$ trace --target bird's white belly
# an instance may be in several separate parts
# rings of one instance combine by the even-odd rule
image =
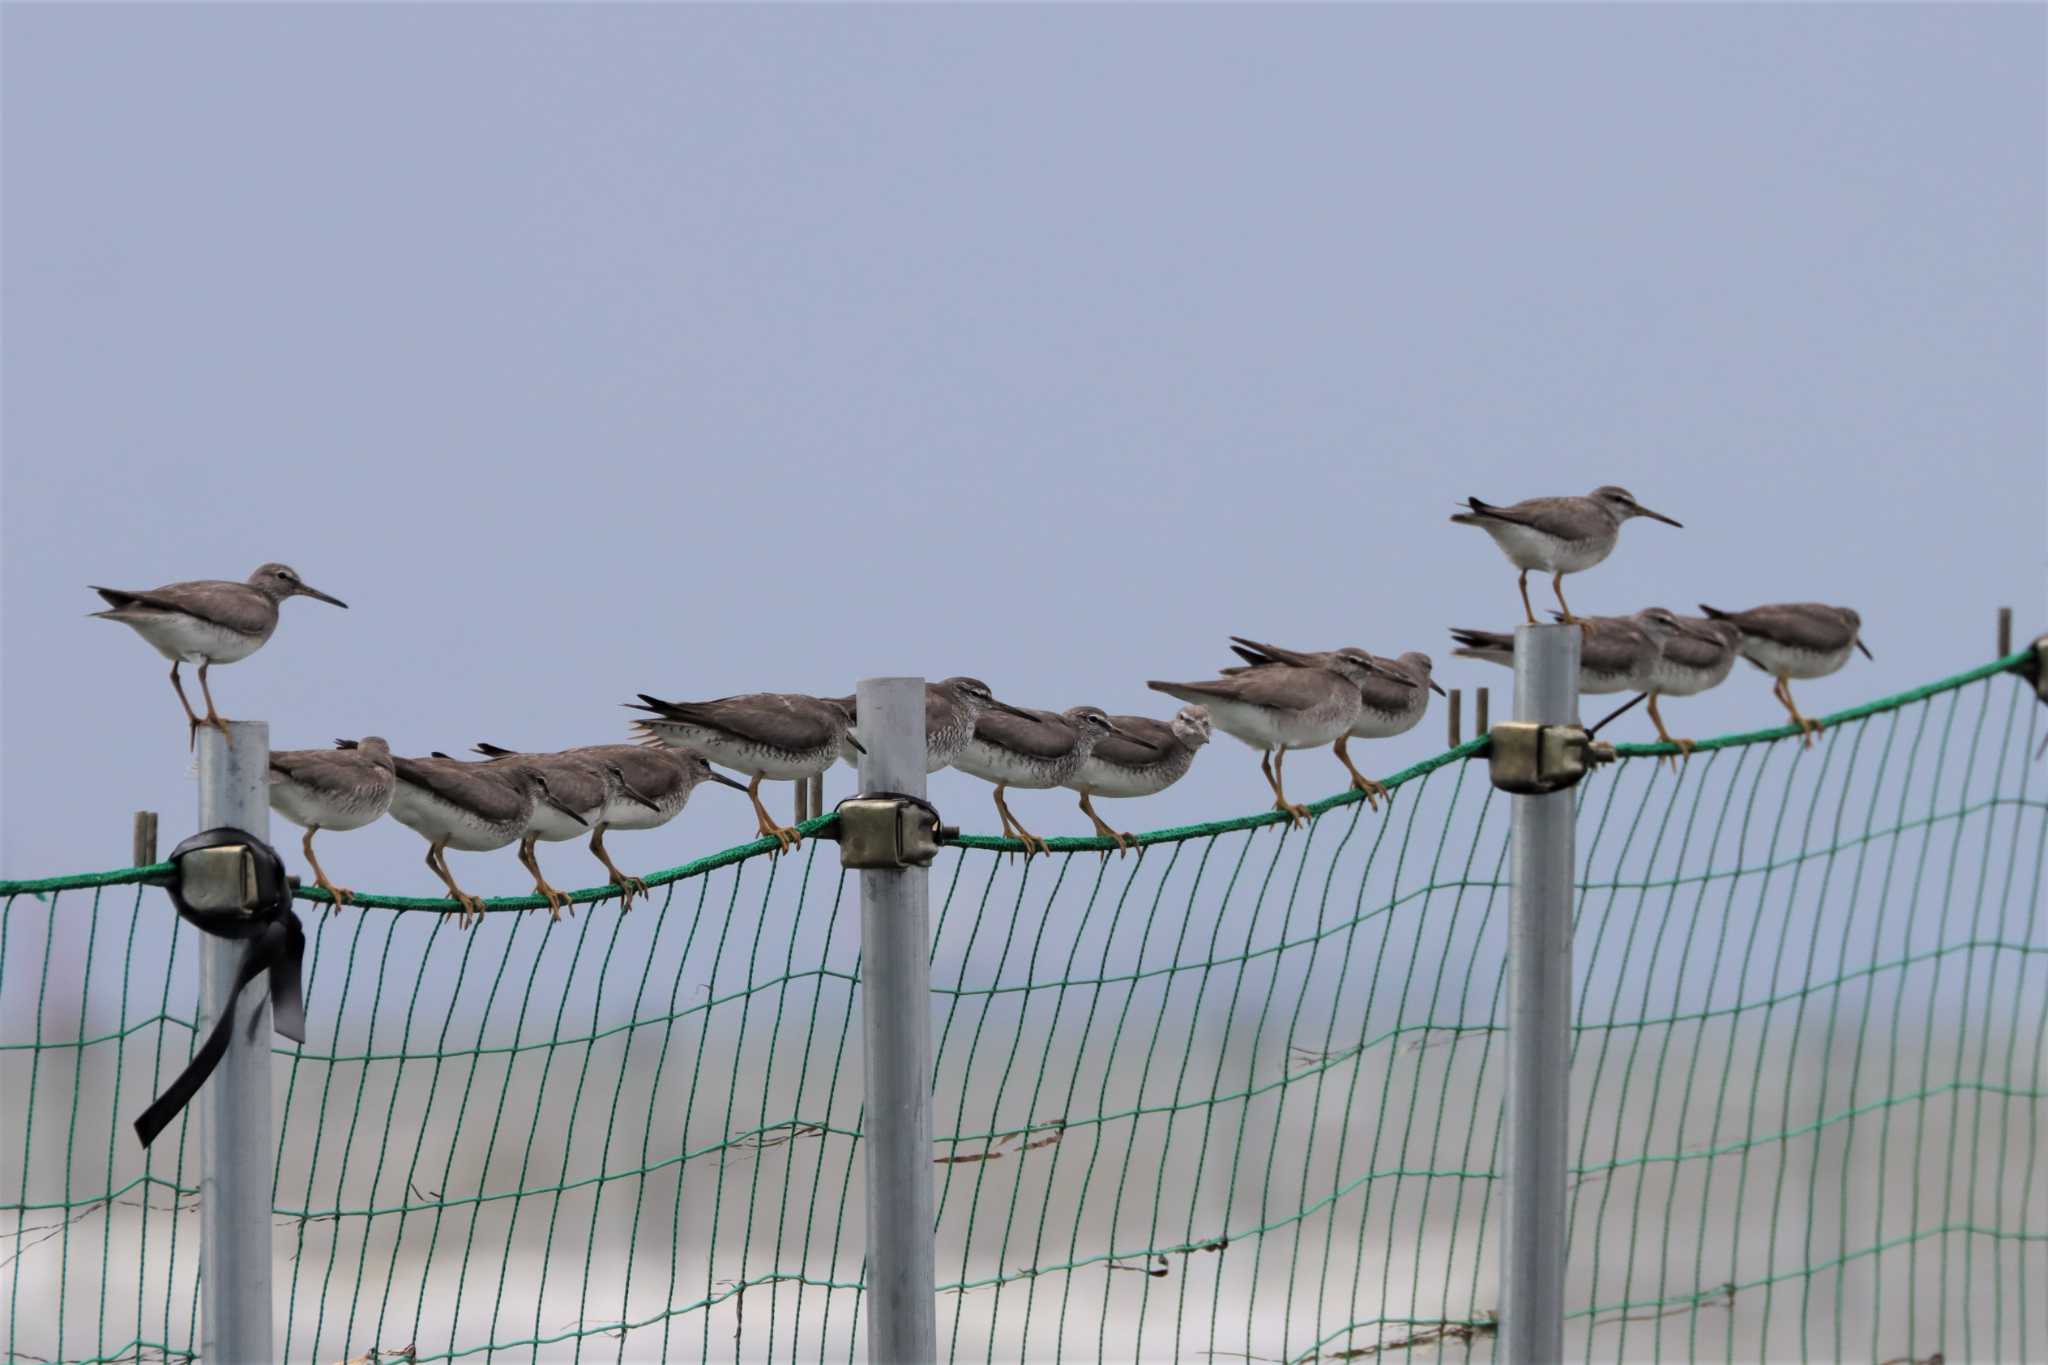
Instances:
[[[1059,786],[1064,775],[1059,769],[1065,766],[1056,761],[1028,758],[976,739],[967,743],[955,758],[952,766],[989,782],[1024,789],[1045,789]]]
[[[648,731],[673,747],[693,750],[714,764],[768,780],[793,780],[818,774],[830,765],[836,749],[794,754],[738,739],[723,732],[681,722],[652,720],[643,723]]]
[[[1654,686],[1659,695],[1680,697],[1695,695],[1715,687],[1726,679],[1736,656],[1731,650],[1721,663],[1710,669],[1691,668],[1660,661],[1654,671]]]
[[[1426,711],[1426,703],[1397,711],[1390,711],[1362,708],[1349,733],[1352,737],[1370,739],[1394,737],[1407,732],[1419,723]]]
[[[402,780],[397,785],[390,808],[391,816],[429,840],[446,840],[447,846],[463,851],[489,851],[504,847],[520,836],[521,825],[509,823],[502,826],[487,823],[472,813]]]
[[[1203,698],[1215,726],[1256,750],[1267,751],[1279,748],[1295,749],[1319,747],[1345,735],[1357,717],[1358,708],[1324,704],[1305,711],[1285,711],[1217,698]]]
[[[270,807],[301,828],[346,831],[360,828],[371,823],[386,811],[387,805],[372,799],[353,804],[321,797],[288,780],[272,782],[269,791]]]
[[[668,822],[681,808],[680,803],[673,809],[652,809],[629,798],[606,803],[602,812],[602,821],[608,829],[631,831],[656,828]]]
[[[1578,572],[1598,564],[1610,553],[1614,545],[1613,537],[1565,541],[1513,523],[1485,522],[1483,526],[1508,558],[1519,568],[1556,573]]]
[[[129,621],[133,628],[165,657],[180,662],[196,664],[208,662],[222,664],[238,661],[262,646],[268,636],[254,636],[222,627],[182,613],[158,612]]]
[[[1078,792],[1101,798],[1129,798],[1153,795],[1173,784],[1184,771],[1166,763],[1153,764],[1143,768],[1132,768],[1106,763],[1091,757],[1066,785]]]
[[[588,834],[601,813],[601,808],[579,813],[587,817],[587,823],[580,823],[562,810],[537,801],[533,815],[527,825],[527,832],[544,841],[555,842],[569,840]]]
[[[1853,646],[1845,645],[1836,650],[1826,652],[1796,649],[1759,637],[1745,635],[1742,646],[1744,655],[1775,676],[1790,679],[1807,679],[1823,677],[1838,671],[1846,662]]]

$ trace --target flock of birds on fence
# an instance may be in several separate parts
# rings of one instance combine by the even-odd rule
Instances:
[[[589,836],[589,846],[620,890],[625,909],[648,884],[618,869],[603,845],[607,831],[653,829],[672,819],[706,780],[747,792],[761,833],[783,851],[798,846],[797,830],[774,822],[759,797],[763,780],[805,781],[861,753],[855,699],[761,692],[694,703],[639,696],[638,741],[529,754],[480,743],[476,760],[395,757],[382,737],[337,741],[334,749],[279,751],[269,756],[271,806],[304,830],[303,853],[337,909],[353,894],[329,880],[312,851],[316,832],[357,829],[388,813],[429,841],[426,860],[459,906],[464,928],[484,905],[458,885],[446,862],[446,850],[484,852],[518,843],[520,859],[556,919],[569,899],[545,880],[535,844]],[[1427,654],[1382,657],[1353,646],[1311,653],[1233,636],[1240,663],[1210,679],[1147,685],[1186,704],[1171,719],[1109,714],[1089,705],[1058,712],[1014,707],[975,677],[953,677],[926,688],[927,772],[953,766],[991,783],[1004,830],[1030,853],[1050,850],[1010,812],[1007,789],[1072,789],[1098,833],[1125,850],[1130,839],[1099,817],[1093,799],[1150,796],[1180,780],[1216,727],[1256,750],[1276,807],[1298,827],[1311,813],[1285,796],[1282,768],[1287,752],[1331,746],[1354,788],[1374,805],[1390,792],[1352,764],[1348,741],[1399,736],[1421,721],[1436,685]],[[1473,498],[1451,521],[1485,530],[1517,569],[1526,619],[1536,622],[1526,583],[1531,570],[1551,573],[1561,622],[1581,627],[1580,691],[1645,693],[1659,738],[1688,755],[1693,744],[1666,731],[1656,699],[1698,694],[1724,681],[1739,654],[1775,679],[1773,691],[1809,745],[1821,723],[1799,713],[1789,682],[1833,674],[1862,643],[1856,611],[1817,604],[1782,604],[1688,618],[1657,607],[1618,617],[1574,617],[1562,594],[1562,578],[1606,559],[1625,521],[1640,516],[1679,526],[1613,485],[1584,496],[1543,498],[1497,507]],[[282,601],[298,595],[346,606],[274,562],[241,581],[192,581],[139,592],[95,587],[109,607],[94,615],[127,624],[172,662],[170,676],[195,738],[202,724],[230,734],[210,695],[208,668],[248,657],[272,636]],[[1511,664],[1511,633],[1454,629],[1460,656]],[[178,669],[196,663],[207,714],[192,711]],[[712,765],[750,777],[744,785]]]

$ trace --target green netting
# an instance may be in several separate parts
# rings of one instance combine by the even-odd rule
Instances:
[[[937,863],[933,1000],[942,1342],[956,1359],[1359,1359],[1395,1351],[1491,1357],[1504,991],[1506,808],[1471,744],[1403,773],[1390,813],[1333,797],[1302,833],[1264,815],[1148,835],[1143,858],[1097,858],[1098,840],[1055,840],[1052,859],[1006,859],[1004,840],[971,836]],[[1568,1294],[1574,1358],[2048,1359],[2039,1285],[2048,1281],[2048,923],[2048,767],[2032,762],[2043,719],[2012,658],[1840,715],[1810,751],[1780,729],[1710,742],[1676,775],[1645,745],[1581,784]],[[332,919],[307,907],[309,1042],[275,1049],[278,1324],[286,1360],[864,1359],[857,891],[827,844],[775,861],[760,842],[673,870],[630,915],[608,902],[555,926],[509,899],[466,935],[418,900],[378,897]],[[139,870],[0,885],[0,1019],[6,1350],[14,1361],[188,1359],[197,1346],[197,1158],[182,1118],[145,1154],[127,1125],[191,1053],[195,940]]]

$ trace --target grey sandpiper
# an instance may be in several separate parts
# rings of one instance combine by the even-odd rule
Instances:
[[[850,732],[851,716],[833,700],[802,694],[759,693],[738,695],[704,702],[670,702],[645,694],[628,706],[648,712],[653,718],[634,721],[635,730],[656,742],[696,752],[712,762],[751,776],[747,791],[756,811],[760,836],[776,838],[779,852],[796,848],[801,842],[794,828],[776,824],[759,798],[762,780],[801,780],[820,774],[836,760],[845,745],[862,750]]]
[[[628,799],[616,766],[603,764],[573,752],[521,752],[481,743],[475,751],[484,755],[489,766],[505,770],[532,769],[544,776],[554,803],[537,800],[518,847],[519,860],[533,878],[535,890],[547,903],[551,920],[558,922],[563,908],[571,905],[571,897],[548,883],[538,863],[536,845],[538,841],[559,842],[581,837],[600,825],[610,800]]]
[[[1810,747],[1823,722],[1801,714],[1792,699],[1790,680],[1820,678],[1838,671],[1846,662],[1852,648],[1874,658],[1860,637],[1860,614],[1849,608],[1813,603],[1768,604],[1743,612],[1726,612],[1701,604],[1701,611],[1712,620],[1729,622],[1742,632],[1742,655],[1775,679],[1773,692],[1802,732],[1804,743]]]
[[[1741,632],[1731,623],[1677,614],[1655,607],[1641,615],[1658,617],[1667,628],[1660,641],[1647,692],[1647,710],[1660,739],[1676,747],[1680,756],[1689,758],[1695,741],[1670,734],[1659,712],[1658,703],[1661,697],[1687,697],[1704,692],[1724,682],[1740,652]]]
[[[955,758],[952,766],[995,785],[994,799],[1006,834],[1022,841],[1027,858],[1034,852],[1051,852],[1044,840],[1026,830],[1010,811],[1005,800],[1006,788],[1047,789],[1063,786],[1078,772],[1102,739],[1123,733],[1099,707],[1080,706],[1061,712],[1007,708],[986,710],[977,722],[974,735]]]
[[[1377,669],[1354,654],[1339,651],[1331,655],[1327,666],[1302,666],[1291,663],[1274,663],[1212,680],[1188,682],[1148,681],[1149,689],[1208,707],[1214,726],[1261,753],[1261,770],[1274,794],[1275,805],[1297,828],[1310,816],[1307,807],[1286,800],[1282,769],[1286,752],[1328,745],[1348,735],[1362,708],[1362,685]]]
[[[1109,718],[1119,733],[1101,737],[1079,768],[1063,785],[1079,794],[1079,806],[1095,826],[1097,833],[1114,841],[1120,854],[1131,846],[1131,836],[1106,824],[1095,811],[1090,798],[1130,798],[1152,795],[1174,784],[1188,771],[1199,749],[1209,741],[1212,729],[1208,709],[1200,704],[1185,704],[1169,722],[1136,715],[1116,715]]]
[[[995,699],[987,683],[973,677],[957,676],[926,685],[926,772],[933,773],[948,767],[973,738],[977,721],[990,709],[1025,718],[1030,714]],[[853,695],[832,700],[844,710],[857,733],[857,701]],[[859,755],[850,743],[842,749],[841,758],[850,766],[857,768]]]
[[[1377,656],[1355,646],[1336,651],[1306,652],[1286,650],[1241,637],[1233,637],[1233,652],[1246,661],[1244,666],[1223,669],[1226,677],[1276,662],[1305,661],[1326,668],[1337,654],[1348,651],[1368,665],[1371,671],[1361,684],[1361,711],[1347,735],[1335,741],[1334,752],[1351,777],[1354,787],[1362,791],[1375,808],[1380,795],[1391,799],[1392,791],[1359,772],[1348,756],[1349,738],[1374,739],[1395,737],[1415,727],[1427,712],[1429,691],[1443,695],[1444,689],[1433,681],[1433,660],[1419,651],[1408,651],[1396,658]]]
[[[589,850],[603,865],[612,882],[620,888],[622,913],[630,910],[633,896],[649,892],[648,882],[619,870],[602,842],[608,830],[645,830],[663,826],[684,808],[696,786],[707,780],[744,792],[746,785],[715,771],[701,755],[686,750],[630,744],[580,746],[560,753],[560,757],[580,759],[596,764],[606,777],[606,797],[599,814],[591,818]],[[476,751],[494,758],[510,757],[519,752],[485,743],[475,746]]]
[[[1681,522],[1642,506],[1625,488],[1606,484],[1586,496],[1535,498],[1509,506],[1492,506],[1475,497],[1468,499],[1469,510],[1452,515],[1451,522],[1483,528],[1519,570],[1519,586],[1528,623],[1537,621],[1528,599],[1527,574],[1532,569],[1551,573],[1555,593],[1567,624],[1576,623],[1562,594],[1562,576],[1596,566],[1614,550],[1622,522],[1642,515],[1678,528]]]
[[[188,718],[192,743],[201,724],[213,725],[231,740],[226,720],[217,713],[207,677],[211,665],[238,662],[266,644],[278,624],[280,602],[294,596],[307,596],[345,609],[346,603],[303,582],[295,570],[281,563],[266,563],[243,582],[204,580],[175,583],[142,592],[92,586],[110,608],[91,615],[128,625],[172,663],[170,679]],[[179,669],[182,664],[195,663],[208,711],[203,718],[194,713],[183,690]]]
[[[576,821],[583,817],[553,799],[547,777],[536,768],[505,768],[486,763],[470,763],[444,757],[394,759],[397,781],[390,807],[390,815],[428,840],[427,865],[439,876],[460,908],[460,925],[465,929],[484,912],[483,900],[460,889],[446,863],[447,848],[484,853],[504,847],[525,836],[537,801],[546,802]]]
[[[337,913],[353,896],[353,892],[330,881],[314,854],[313,839],[320,830],[346,831],[364,827],[385,814],[391,803],[396,783],[394,762],[385,739],[370,735],[340,748],[271,752],[268,777],[270,807],[305,831],[301,845],[319,886],[333,898],[330,913]]]

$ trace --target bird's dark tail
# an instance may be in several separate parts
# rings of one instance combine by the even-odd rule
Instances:
[[[489,758],[500,758],[510,756],[517,756],[521,751],[504,748],[493,744],[481,742],[473,746],[473,751]]]

